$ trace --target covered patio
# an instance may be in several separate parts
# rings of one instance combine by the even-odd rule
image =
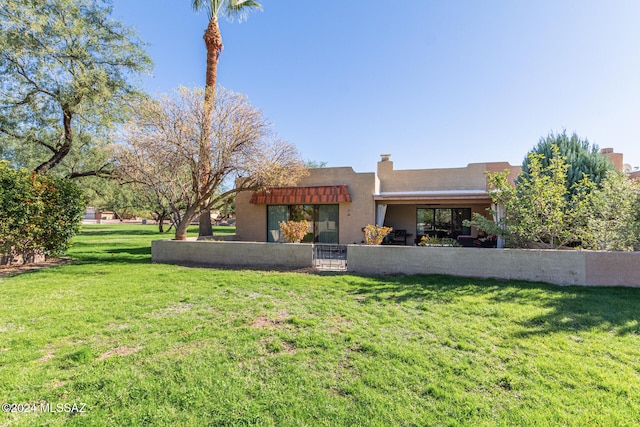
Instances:
[[[465,246],[468,239],[472,242],[478,238],[478,232],[474,227],[464,227],[464,220],[471,220],[473,213],[488,215],[488,210],[492,204],[488,192],[484,190],[448,191],[381,192],[374,196],[376,207],[376,223],[393,228],[392,236],[386,243],[409,246],[418,244],[423,237],[431,237],[457,239]]]

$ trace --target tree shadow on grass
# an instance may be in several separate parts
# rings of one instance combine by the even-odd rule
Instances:
[[[83,236],[114,236],[116,235],[121,236],[125,234],[129,236],[158,236],[158,238],[170,238],[174,235],[171,233],[160,233],[157,228],[141,229],[143,228],[134,228],[125,230],[119,229],[109,229],[89,230],[83,229],[80,234]]]
[[[640,335],[640,312],[637,308],[640,304],[640,289],[624,288],[620,287],[610,288],[597,288],[569,287],[556,290],[554,298],[544,302],[544,307],[550,309],[545,313],[534,316],[520,323],[525,329],[518,334],[522,336],[526,336],[571,331],[598,330],[611,332],[621,336],[631,334]]]
[[[109,262],[131,264],[151,264],[151,246],[143,246],[141,247],[126,247],[105,249],[98,251],[84,251],[80,248],[73,254],[73,258],[82,262]],[[90,249],[90,244],[86,246]]]
[[[465,278],[435,275],[370,277],[368,281],[357,286],[354,294],[363,295],[375,300],[399,303],[410,302],[426,304],[432,303],[445,304],[466,297],[477,297],[477,304],[492,304],[513,303],[531,307],[533,312],[538,313],[517,321],[524,329],[517,334],[523,336],[571,331],[582,331],[596,329],[612,332],[619,335],[640,334],[640,289],[619,287],[590,287],[570,286],[566,287],[534,282]]]
[[[369,298],[380,301],[390,301],[395,303],[414,302],[423,303],[435,301],[451,300],[467,295],[479,295],[493,292],[500,287],[495,280],[473,279],[439,275],[412,275],[410,276],[367,276],[368,282],[357,288],[354,294],[365,295]]]

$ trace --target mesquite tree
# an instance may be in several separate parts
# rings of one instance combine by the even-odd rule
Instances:
[[[226,202],[229,196],[241,191],[262,189],[283,185],[294,185],[307,171],[295,147],[274,137],[270,125],[259,111],[250,104],[245,96],[218,88],[212,121],[207,118],[205,101],[205,90],[180,88],[174,96],[165,96],[158,100],[142,100],[134,106],[131,121],[125,126],[122,136],[123,147],[118,153],[119,173],[130,180],[147,186],[152,189],[163,202],[170,207],[177,227],[175,238],[179,240],[185,239],[188,225],[205,209],[212,209]],[[205,156],[200,156],[203,138],[208,141],[209,150]],[[203,161],[208,163],[206,168],[201,165]]]
[[[110,128],[123,121],[126,103],[136,94],[136,88],[131,82],[132,77],[150,68],[151,62],[133,31],[110,18],[111,5],[103,0],[51,0],[33,1],[3,0],[0,4],[0,144],[0,155],[15,165],[29,168],[43,174],[54,168],[59,176],[75,177],[107,174],[111,167],[107,150]]]

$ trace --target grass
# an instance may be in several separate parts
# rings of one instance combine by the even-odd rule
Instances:
[[[0,279],[3,301],[0,307],[0,402],[17,403],[86,404],[85,413],[1,413],[0,425],[138,426],[143,425],[280,425],[406,425],[540,426],[555,425],[640,425],[640,289],[560,287],[533,283],[467,279],[438,276],[364,277],[345,274],[311,274],[193,268],[150,264],[150,240],[163,237],[149,226],[86,226],[70,252],[76,263]]]

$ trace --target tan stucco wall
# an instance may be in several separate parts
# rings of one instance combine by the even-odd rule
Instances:
[[[348,271],[363,274],[440,274],[467,277],[492,278],[511,280],[539,281],[562,285],[605,286],[621,286],[640,287],[640,252],[610,252],[502,249],[457,248],[439,247],[364,246],[348,246],[347,255]]]
[[[335,168],[325,168],[311,169],[309,175],[302,179],[299,185],[304,186],[339,185],[347,185],[352,199],[352,203],[341,203],[339,207],[339,243],[343,244],[354,243],[359,243],[365,238],[361,228],[375,221],[375,203],[373,198],[376,182],[375,173],[357,173],[350,167],[337,167]],[[245,192],[238,195],[236,202],[236,230],[237,240],[263,242],[267,241],[267,222],[266,205],[249,204],[252,192]]]
[[[415,239],[416,222],[417,218],[416,205],[388,205],[385,217],[384,225],[391,226],[395,229],[406,230],[409,234],[414,234],[411,240]]]
[[[217,266],[232,266],[237,267],[293,269],[308,268],[312,267],[313,248],[311,244],[291,244],[281,243],[277,244],[248,242],[225,242],[189,240],[184,241],[168,240],[157,240],[152,242],[152,262],[157,263],[166,263],[188,265]]]
[[[505,162],[487,163],[474,163],[462,168],[407,170],[394,170],[392,160],[378,162],[378,174],[381,183],[380,192],[436,191],[475,190],[486,190],[486,172],[502,171],[509,168],[512,172],[511,179],[521,172],[521,168],[517,166],[512,166]]]
[[[522,166],[513,166],[506,162],[491,162],[484,164],[488,173],[504,172],[505,170],[509,170],[509,174],[506,176],[511,184],[514,184],[515,180],[522,172]]]
[[[640,252],[606,252],[584,251],[586,262],[586,285],[593,286],[603,285],[612,286],[630,286],[628,285],[640,286]]]
[[[236,240],[241,241],[248,241],[263,242],[267,240],[267,217],[265,205],[258,205],[249,203],[252,193],[249,191],[239,193],[236,197]]]
[[[567,251],[558,257],[556,251],[522,250],[500,250],[473,248],[427,247],[413,247],[356,246],[347,248],[347,264],[350,272],[369,274],[442,274],[469,277],[495,278],[538,281],[560,284],[578,284],[585,283],[584,266],[584,256],[576,251]]]
[[[456,248],[445,247],[383,246],[349,245],[347,249],[347,268],[349,272],[363,274],[440,274],[465,277],[490,278],[547,282],[560,285],[617,286],[640,287],[640,252],[611,252],[504,249]],[[273,243],[156,240],[152,242],[152,262],[212,266],[236,266],[250,268],[268,268],[289,269],[310,268],[313,264],[313,245]]]
[[[600,154],[612,163],[617,170],[623,170],[623,153],[615,153],[613,148],[601,148]]]

